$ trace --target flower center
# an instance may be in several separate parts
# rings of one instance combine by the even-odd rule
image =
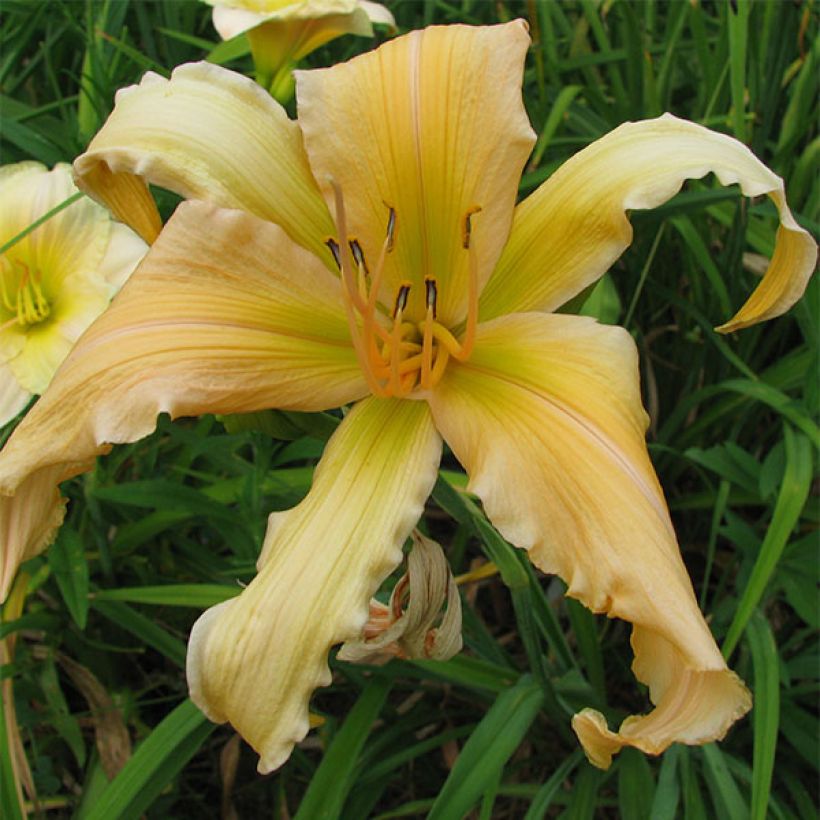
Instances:
[[[40,323],[50,316],[50,307],[42,287],[42,276],[38,270],[31,271],[28,265],[19,259],[9,260],[3,257],[0,272],[0,299],[6,312],[12,314],[11,318],[0,326],[0,330],[12,324],[17,324],[24,328]]]
[[[386,235],[375,267],[370,271],[358,240],[348,236],[343,198],[339,187],[333,182],[338,236],[348,240],[343,246],[331,238],[326,242],[342,274],[343,295],[354,347],[371,391],[379,397],[404,397],[418,389],[429,390],[441,380],[450,357],[463,362],[468,359],[473,349],[478,312],[477,259],[471,237],[471,219],[481,208],[470,209],[462,219],[462,246],[467,253],[469,262],[468,309],[464,331],[461,341],[446,327],[437,320],[438,283],[434,277],[424,277],[425,316],[421,321],[409,321],[405,314],[413,283],[403,282],[399,285],[390,314],[378,300],[386,257],[393,249],[397,218],[395,210],[389,207]]]

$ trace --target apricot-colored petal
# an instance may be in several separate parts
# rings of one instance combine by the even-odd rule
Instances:
[[[667,114],[658,119],[624,124],[569,159],[558,171],[517,207],[510,238],[492,278],[481,297],[481,317],[487,319],[506,313],[535,310],[553,311],[602,276],[633,239],[627,211],[658,207],[677,193],[686,179],[699,179],[714,171],[723,186],[738,183],[746,196],[770,195],[781,215],[776,248],[767,273],[743,307],[718,330],[726,333],[784,313],[802,294],[816,263],[817,247],[811,236],[796,223],[786,203],[783,181],[755,157],[747,147],[732,138]]]
[[[194,626],[189,643],[187,670],[191,698],[215,722],[229,721],[260,755],[259,770],[265,773],[280,766],[308,730],[308,702],[313,690],[331,682],[326,658],[332,645],[358,637],[368,617],[368,602],[383,580],[402,560],[402,545],[419,517],[436,478],[441,442],[424,402],[367,398],[352,409],[330,441],[315,474],[313,488],[302,503],[290,511],[272,516],[258,575],[238,597],[207,611]]]
[[[647,418],[641,405],[636,347],[627,332],[583,317],[518,313],[480,325],[473,355],[466,364],[453,363],[429,399],[437,427],[470,476],[469,488],[479,496],[491,521],[510,542],[528,550],[531,559],[541,570],[562,576],[570,594],[594,611],[632,622],[635,676],[648,685],[655,710],[645,717],[627,719],[620,734],[607,736],[610,754],[626,743],[656,753],[675,741],[700,743],[722,737],[731,723],[750,708],[749,694],[739,679],[729,671],[699,610],[644,441]],[[604,768],[610,761],[590,728],[588,712],[575,720],[590,760]]]

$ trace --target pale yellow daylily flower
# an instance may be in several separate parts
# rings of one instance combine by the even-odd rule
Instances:
[[[29,517],[5,528],[10,538],[34,543],[35,522],[60,516],[54,478],[82,469],[113,443],[136,440],[154,429],[156,415],[328,409],[358,400],[327,445],[309,494],[295,509],[271,516],[257,576],[238,597],[206,612],[193,629],[187,662],[191,696],[213,720],[231,722],[259,753],[261,772],[279,767],[308,730],[308,701],[314,689],[329,682],[329,648],[362,635],[373,594],[402,558],[401,549],[434,485],[443,437],[458,457],[493,523],[541,569],[564,577],[570,594],[595,611],[633,623],[634,672],[648,686],[655,709],[611,732],[599,713],[584,709],[572,722],[591,760],[603,768],[624,744],[657,754],[673,742],[702,743],[719,738],[750,706],[749,692],[727,667],[699,610],[644,441],[648,418],[641,405],[637,350],[628,332],[584,317],[549,313],[603,275],[632,239],[626,210],[657,206],[675,194],[685,180],[713,172],[749,195],[770,194],[781,214],[776,249],[765,277],[724,331],[783,313],[799,298],[813,269],[817,248],[786,207],[782,182],[736,140],[674,117],[624,124],[577,155],[516,208],[517,181],[534,139],[521,99],[522,68],[529,43],[525,23],[491,27],[433,27],[407,35],[340,66],[297,74],[298,124],[251,81],[208,64],[182,66],[168,81],[153,75],[119,95],[114,113],[75,166],[81,185],[152,238],[158,221],[147,182],[202,200],[182,203],[112,307],[88,330],[52,385],[0,454],[0,518],[22,507]]]
[[[145,243],[126,226],[113,222],[108,211],[84,196],[34,229],[0,256],[0,425],[5,424],[23,410],[31,398],[44,392],[61,362],[84,330],[106,308],[110,300],[148,249]],[[57,164],[50,172],[43,164],[29,161],[0,167],[0,246],[8,243],[37,220],[77,193],[69,164]]]
[[[258,82],[279,100],[286,101],[293,95],[293,81],[292,72],[299,61],[321,46],[344,34],[372,37],[374,22],[395,31],[395,21],[390,11],[380,4],[366,0],[203,0],[213,7],[213,24],[222,39],[227,41],[243,33],[247,36],[253,57]]]

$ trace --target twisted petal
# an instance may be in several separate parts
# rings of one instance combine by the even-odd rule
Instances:
[[[534,193],[517,207],[511,236],[493,276],[482,295],[481,316],[486,319],[511,312],[556,309],[604,274],[631,242],[633,232],[626,215],[627,210],[658,207],[677,193],[686,179],[699,179],[713,171],[723,185],[739,183],[745,196],[769,195],[779,210],[780,221],[775,252],[764,279],[734,317],[718,329],[726,333],[784,313],[801,297],[816,262],[817,249],[812,237],[796,223],[786,203],[783,182],[737,140],[667,114],[658,119],[622,125],[570,159]]]
[[[326,657],[332,645],[358,637],[368,618],[368,603],[378,586],[402,559],[401,547],[420,514],[436,477],[441,445],[425,403],[369,398],[354,407],[330,441],[315,475],[313,487],[305,500],[291,511],[272,515],[258,575],[239,597],[207,611],[195,625],[189,643],[187,669],[191,698],[215,722],[229,721],[260,755],[259,771],[266,772],[279,767],[308,730],[308,701],[314,689],[331,682]]]
[[[312,255],[289,240],[281,229],[238,211],[225,211],[204,203],[182,203],[142,264],[107,310],[84,334],[46,392],[10,438],[0,456],[0,495],[13,495],[31,474],[63,464],[73,474],[89,466],[93,457],[108,450],[111,443],[131,442],[150,433],[160,412],[174,416],[214,413],[250,412],[269,407],[314,411],[342,405],[367,393],[348,335],[348,325],[338,301],[338,281]],[[36,545],[25,548],[30,553],[46,546],[47,536],[32,540],[31,533],[18,532],[15,541]],[[18,543],[3,543],[4,555],[22,553]]]
[[[148,219],[146,212],[155,209],[145,183],[159,185],[188,198],[205,200],[224,207],[242,209],[280,225],[293,240],[333,263],[322,241],[333,233],[332,223],[307,164],[299,128],[267,93],[249,79],[206,62],[179,66],[168,80],[148,72],[140,84],[118,91],[115,109],[86,152],[74,162],[79,186],[110,207],[119,219],[134,226],[149,242],[154,240],[160,222]]]
[[[518,314],[480,325],[475,350],[467,365],[452,364],[429,400],[437,427],[470,475],[470,487],[481,499],[490,518],[505,538],[529,551],[532,561],[542,570],[562,576],[570,594],[592,610],[633,622],[634,673],[648,685],[655,709],[646,716],[628,718],[618,735],[607,731],[602,716],[585,709],[573,722],[593,764],[606,768],[613,753],[626,743],[656,754],[673,742],[701,743],[721,737],[732,722],[750,708],[749,695],[741,681],[727,669],[698,608],[644,440],[647,418],[640,403],[636,348],[625,330],[599,325],[590,319],[564,315]]]
[[[350,62],[319,71],[296,72],[299,119],[313,170],[329,201],[333,200],[329,180],[336,181],[344,195],[351,238],[356,237],[370,260],[375,260],[384,240],[389,206],[396,210],[396,242],[385,269],[384,303],[392,306],[400,282],[411,282],[409,313],[424,317],[426,275],[438,279],[438,315],[445,326],[464,318],[468,289],[468,256],[463,247],[466,214],[481,209],[472,219],[472,237],[477,246],[479,281],[488,278],[508,234],[521,169],[534,139],[520,98],[523,62],[530,39],[521,20],[500,26],[474,28],[463,26],[433,27],[408,34]]]

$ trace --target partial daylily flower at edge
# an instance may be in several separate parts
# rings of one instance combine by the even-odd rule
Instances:
[[[722,657],[697,605],[647,449],[635,344],[627,332],[583,317],[550,313],[604,274],[632,239],[626,209],[656,207],[678,192],[684,180],[715,172],[723,183],[739,182],[746,195],[770,194],[781,213],[776,252],[763,280],[724,331],[781,314],[799,298],[814,267],[816,246],[787,210],[781,180],[732,138],[670,116],[621,126],[577,154],[526,200],[515,207],[518,179],[534,139],[520,97],[527,28],[519,21],[497,27],[437,26],[417,31],[332,69],[297,73],[298,123],[252,82],[212,65],[183,65],[167,80],[151,75],[118,96],[114,113],[75,166],[80,184],[127,216],[123,191],[137,191],[135,224],[150,224],[148,181],[207,202],[183,202],[114,304],[87,333],[51,387],[0,454],[0,493],[10,496],[68,463],[75,470],[113,443],[136,440],[154,429],[156,415],[328,409],[358,400],[327,445],[308,496],[296,508],[271,519],[257,576],[239,597],[206,612],[193,628],[187,664],[192,697],[215,720],[229,720],[260,754],[260,771],[276,769],[307,731],[311,691],[329,681],[329,647],[360,637],[374,592],[395,565],[435,480],[443,437],[460,460],[491,521],[541,569],[564,577],[570,594],[593,610],[633,623],[634,674],[649,686],[654,709],[611,732],[598,712],[583,710],[572,722],[589,758],[603,768],[624,744],[657,754],[673,742],[702,743],[717,739],[750,707],[749,693]],[[45,514],[55,503],[40,494],[27,502]]]
[[[222,39],[229,40],[244,33],[248,39],[255,64],[257,81],[277,99],[284,102],[292,97],[293,87],[292,71],[301,59],[328,42],[345,34],[373,37],[373,23],[384,25],[395,32],[395,20],[387,8],[369,0],[203,0],[214,7],[213,24]]]
[[[108,211],[84,196],[53,216],[10,247],[0,258],[0,425],[4,425],[22,411],[33,396],[41,394],[78,337],[104,309],[147,250],[145,243],[124,225],[112,221]],[[51,170],[37,162],[27,161],[0,167],[0,244],[5,244],[77,192],[69,164],[58,164]]]

